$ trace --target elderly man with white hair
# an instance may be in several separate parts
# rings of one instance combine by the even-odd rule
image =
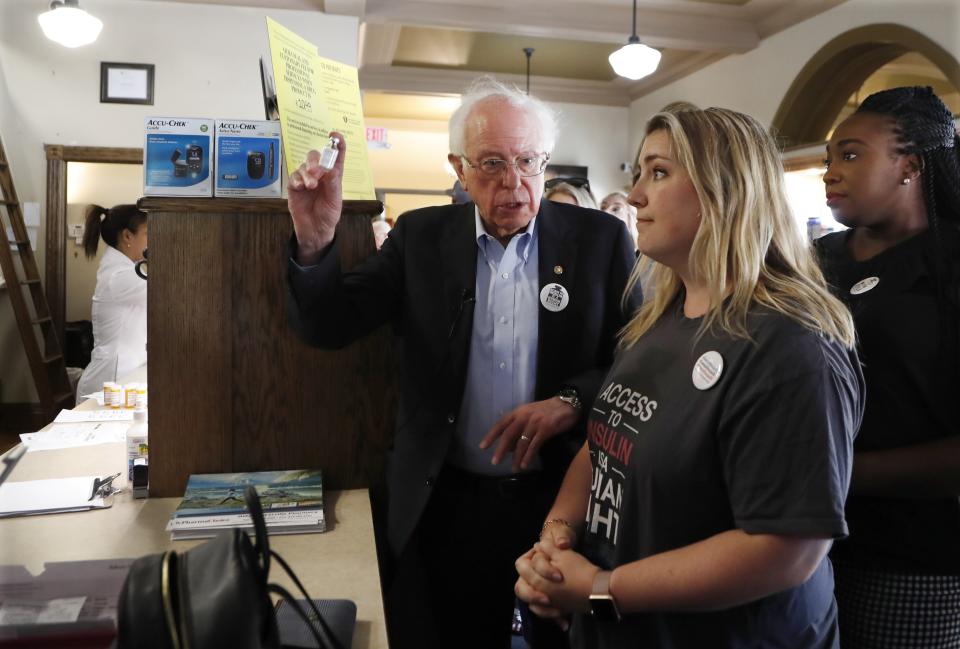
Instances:
[[[388,502],[387,539],[398,569],[387,592],[387,610],[393,646],[508,648],[513,604],[514,559],[536,539],[565,470],[585,436],[584,416],[613,357],[617,332],[626,323],[631,301],[622,296],[634,261],[633,244],[621,222],[602,212],[542,201],[545,169],[557,134],[556,114],[543,102],[484,77],[468,90],[450,121],[450,160],[473,203],[419,209],[401,216],[378,254],[346,273],[340,271],[334,231],[340,216],[344,144],[332,170],[322,168],[316,151],[289,177],[289,204],[295,232],[289,263],[291,322],[304,341],[322,348],[339,349],[389,321],[397,325],[402,354],[399,369],[400,399],[393,450],[387,469]]]

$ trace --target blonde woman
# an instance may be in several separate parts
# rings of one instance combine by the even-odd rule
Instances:
[[[628,198],[637,211],[641,264],[634,272],[634,281],[650,272],[654,294],[623,331],[620,351],[590,412],[587,442],[572,463],[537,544],[518,559],[516,592],[536,613],[565,625],[572,613],[571,641],[574,647],[788,647],[806,649],[838,646],[832,569],[826,556],[833,540],[847,535],[843,511],[850,475],[852,441],[861,417],[863,381],[855,353],[853,324],[848,311],[829,291],[788,209],[777,148],[760,124],[746,115],[723,109],[701,109],[675,105],[651,118],[638,158],[635,184]]]
[[[600,204],[600,210],[617,217],[624,223],[635,245],[637,238],[636,208],[629,204],[627,197],[624,193],[618,191],[609,194],[603,198]]]
[[[544,198],[556,202],[569,204],[592,209],[598,209],[598,205],[592,193],[588,179],[579,177],[558,177],[546,181],[544,187]]]

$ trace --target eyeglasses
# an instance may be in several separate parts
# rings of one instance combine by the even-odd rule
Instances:
[[[581,177],[556,177],[546,181],[544,185],[545,190],[549,190],[559,185],[566,184],[576,188],[581,188],[585,189],[589,192],[591,191],[589,181],[587,178]]]
[[[546,154],[527,154],[516,157],[512,162],[493,157],[481,159],[476,163],[471,162],[466,156],[460,155],[461,159],[469,166],[476,169],[486,176],[495,177],[503,175],[510,166],[515,167],[519,175],[523,177],[537,176],[543,173],[550,156]]]

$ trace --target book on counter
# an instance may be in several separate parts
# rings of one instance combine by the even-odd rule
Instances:
[[[253,527],[244,499],[244,489],[252,485],[260,498],[268,535],[324,532],[326,528],[323,507],[322,475],[320,470],[288,470],[221,474],[194,474],[189,477],[184,497],[167,524],[166,530],[171,532],[171,540],[179,540],[214,537],[221,529],[239,528],[252,531]]]

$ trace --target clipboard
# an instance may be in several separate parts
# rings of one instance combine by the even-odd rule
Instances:
[[[121,475],[117,473],[109,476],[86,476],[69,478],[0,483],[0,518],[80,511],[108,508],[112,506],[114,496],[121,490],[113,486],[113,481]]]

